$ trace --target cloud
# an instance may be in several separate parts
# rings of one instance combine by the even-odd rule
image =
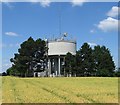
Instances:
[[[95,29],[91,29],[90,32],[91,33],[95,33],[97,31]]]
[[[24,0],[24,2],[38,3],[43,7],[49,7],[51,2],[53,1],[51,0]],[[13,0],[2,0],[4,4],[6,4],[9,8],[13,8],[14,6],[10,4],[17,1]],[[20,2],[19,0],[18,2]]]
[[[51,2],[53,1],[49,0],[29,0],[29,2],[31,2],[35,4],[36,2],[38,4],[39,2],[40,6],[45,7],[49,7]]]
[[[117,17],[118,16],[120,12],[120,8],[116,6],[113,6],[111,10],[107,13],[107,16],[112,17]]]
[[[13,32],[5,32],[5,35],[16,37],[19,36],[17,33]]]
[[[50,0],[42,0],[40,3],[41,6],[44,7],[49,7],[51,2]]]
[[[73,7],[74,6],[82,6],[84,2],[88,1],[86,0],[73,0],[71,2]]]
[[[96,43],[92,43],[88,42],[88,43],[91,47],[96,46],[98,45]]]
[[[99,23],[97,26],[98,28],[105,32],[113,31],[117,31],[118,29],[118,20],[110,17],[108,17],[108,18],[101,21]]]

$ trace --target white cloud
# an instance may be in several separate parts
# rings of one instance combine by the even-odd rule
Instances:
[[[12,32],[5,32],[5,35],[11,36],[15,36],[15,37],[20,35],[16,34],[18,33]]]
[[[120,8],[116,6],[113,6],[111,10],[107,13],[107,16],[112,17],[117,17],[118,16],[120,12]]]
[[[99,23],[97,26],[98,28],[105,32],[113,31],[117,31],[118,29],[118,20],[110,17],[108,17],[108,18],[101,21]]]
[[[71,2],[73,7],[74,6],[82,6],[84,2],[88,1],[86,0],[73,0]]]
[[[42,0],[40,3],[41,6],[44,7],[49,7],[51,2],[50,0]]]
[[[88,43],[91,47],[96,46],[98,45],[96,43],[92,43],[88,42]]]
[[[49,0],[29,0],[29,2],[31,2],[35,4],[36,2],[38,4],[39,2],[40,6],[45,7],[49,7],[51,2],[53,1]]]
[[[91,29],[90,32],[91,33],[95,33],[97,31],[95,29]]]
[[[49,7],[51,2],[53,1],[51,0],[24,0],[24,2],[28,2],[40,4],[40,6],[45,7]],[[11,5],[12,3],[17,1],[14,0],[4,0],[4,2],[2,2],[10,8],[13,8],[15,6]],[[20,2],[19,0],[18,2]]]

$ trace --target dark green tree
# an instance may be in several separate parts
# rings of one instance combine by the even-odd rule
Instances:
[[[11,69],[11,67],[6,70],[7,75],[10,75]]]
[[[11,75],[12,73],[12,67],[8,68],[6,71],[7,75]]]
[[[88,43],[84,43],[81,48],[81,49],[78,50],[76,56],[77,71],[78,75],[84,76],[88,76],[95,75],[95,65],[93,53],[92,49],[89,45]]]
[[[44,40],[38,39],[35,41],[36,50],[35,51],[34,62],[33,62],[35,65],[37,69],[36,71],[44,71],[46,66],[47,66],[47,52],[48,48],[46,46],[46,42]]]
[[[65,68],[64,71],[65,69],[64,74],[65,75],[67,74],[76,75],[76,61],[75,56],[68,52],[65,57]]]
[[[18,70],[15,69],[14,66],[11,67],[6,70],[7,75],[19,76],[17,75],[19,74]]]
[[[33,76],[33,74],[34,70],[33,70],[35,67],[35,70],[42,70],[40,69],[44,70],[43,64],[44,65],[46,64],[44,64],[46,59],[45,57],[46,45],[44,41],[40,39],[37,39],[35,42],[31,36],[29,39],[28,37],[28,40],[23,42],[20,46],[19,50],[18,48],[18,52],[17,54],[13,54],[15,55],[13,59],[12,57],[10,61],[14,63],[13,64],[14,69],[16,72],[18,76]]]
[[[104,46],[102,46],[102,47],[98,45],[99,46],[95,46],[94,49],[95,64],[96,70],[96,75],[99,76],[113,76],[114,71],[115,69],[115,65],[112,57],[110,53],[109,49]]]
[[[115,71],[115,75],[113,76],[120,77],[120,69],[119,67],[117,71]]]
[[[8,73],[4,72],[3,71],[2,76],[7,76],[7,74]]]

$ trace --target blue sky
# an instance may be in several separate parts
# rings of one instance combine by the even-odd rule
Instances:
[[[2,6],[2,45],[0,45],[0,49],[2,49],[2,71],[4,71],[9,67],[11,66],[9,59],[13,57],[15,52],[16,54],[20,44],[21,43],[26,40],[31,36],[35,39],[40,38],[44,39],[45,38],[60,37],[59,32],[59,16],[61,13],[61,31],[62,33],[67,32],[68,34],[68,39],[76,39],[77,41],[77,49],[79,49],[84,42],[88,42],[92,47],[95,45],[104,45],[109,48],[114,59],[116,65],[118,65],[118,34],[117,30],[118,16],[118,3],[116,2],[88,2],[80,4],[81,3],[71,2],[64,2],[40,3],[24,2],[20,3],[15,2],[11,3],[3,3]]]

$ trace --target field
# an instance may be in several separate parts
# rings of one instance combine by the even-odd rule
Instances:
[[[2,80],[2,103],[118,103],[118,78],[106,78],[88,77],[76,77],[78,78],[73,77],[65,78],[66,77],[52,78],[27,78],[9,77],[3,77]]]

